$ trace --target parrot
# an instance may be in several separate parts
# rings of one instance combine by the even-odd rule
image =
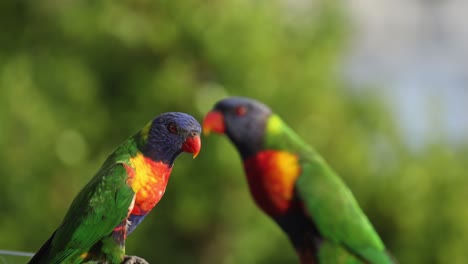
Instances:
[[[149,122],[146,126],[115,149],[108,157],[92,179],[88,182],[73,200],[61,224],[28,263],[35,264],[48,264],[65,263],[69,264],[88,263],[130,264],[137,263],[147,263],[143,258],[125,255],[125,242],[127,235],[133,232],[163,196],[176,158],[183,152],[192,153],[194,159],[201,150],[201,126],[195,118],[187,114],[179,112],[167,112],[157,116]]]
[[[204,118],[202,126],[204,134],[216,133],[226,135],[240,154],[250,193],[257,206],[277,223],[288,237],[297,254],[301,264],[330,264],[345,263],[349,264],[360,263],[385,264],[395,263],[394,258],[390,255],[370,222],[358,204],[351,191],[337,174],[315,150],[304,142],[285,122],[266,105],[254,99],[241,97],[228,97],[217,102]]]

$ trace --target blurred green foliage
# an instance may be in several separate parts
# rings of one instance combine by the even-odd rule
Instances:
[[[239,0],[203,1],[134,0],[120,1],[7,1],[0,1],[0,168],[0,249],[36,251],[59,224],[74,196],[93,175],[110,152],[154,116],[164,111],[180,111],[190,113],[200,120],[216,100],[228,95],[240,95],[254,97],[267,103],[323,155],[347,182],[390,250],[403,263],[465,263],[468,258],[468,207],[463,204],[468,199],[466,169],[468,147],[451,150],[442,142],[436,142],[415,153],[408,148],[378,94],[354,94],[338,78],[339,59],[345,46],[348,25],[344,12],[335,1],[261,1]],[[127,241],[127,253],[144,257],[153,263],[270,263],[296,263],[296,257],[285,236],[274,223],[258,210],[249,196],[238,156],[226,138],[212,136],[203,140],[202,152],[196,160],[184,154],[177,160],[165,197]]]

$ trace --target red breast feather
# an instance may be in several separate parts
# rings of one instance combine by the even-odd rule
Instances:
[[[131,212],[134,215],[143,215],[149,212],[160,200],[164,194],[172,168],[162,162],[156,162],[147,157],[146,157],[139,153],[130,160],[132,165],[131,168],[126,168],[129,176],[127,183],[132,188],[135,193],[135,204]]]
[[[294,188],[297,178],[300,173],[300,168],[297,155],[282,151],[267,150],[258,153],[254,156],[249,158],[244,161],[244,165],[251,194],[259,207],[271,216],[278,216],[284,214],[292,205],[292,199],[294,195]]]

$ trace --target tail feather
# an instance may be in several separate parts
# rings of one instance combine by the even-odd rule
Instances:
[[[51,244],[55,234],[55,231],[51,236],[41,247],[28,263],[29,264],[46,264],[49,257],[51,246]]]

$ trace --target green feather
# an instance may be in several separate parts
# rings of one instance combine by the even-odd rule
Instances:
[[[60,226],[55,234],[55,238],[52,247],[51,256],[55,256],[51,263],[60,263],[69,260],[75,260],[82,254],[88,252],[93,245],[99,240],[106,236],[110,236],[114,228],[127,216],[128,210],[133,198],[134,194],[131,188],[125,183],[126,175],[125,168],[120,164],[116,164],[110,168],[100,172],[83,190],[77,197],[72,204],[64,220],[64,225]]]
[[[332,170],[318,153],[310,147],[306,145],[302,139],[276,115],[271,115],[267,122],[263,148],[287,151],[298,155],[301,168],[301,173],[296,184],[296,192],[303,202],[307,212],[312,218],[320,233],[324,237],[325,241],[319,253],[320,263],[364,263],[356,259],[362,259],[366,262],[378,264],[389,264],[394,263],[385,250],[384,245],[366,216],[359,206],[352,193],[337,174]],[[345,262],[338,261],[338,255],[344,255],[340,258]],[[328,257],[334,255],[334,258]]]
[[[49,255],[53,257],[46,263],[82,263],[81,255],[92,251],[92,246],[97,242],[101,240],[103,245],[101,254],[105,254],[107,259],[112,259],[111,263],[120,263],[124,256],[124,249],[114,241],[109,241],[105,238],[111,238],[112,230],[126,218],[131,203],[135,194],[131,188],[126,184],[127,174],[124,164],[129,164],[129,159],[136,151],[136,145],[132,137],[122,145],[109,157],[95,176],[80,192],[72,203],[61,225],[54,234]]]

